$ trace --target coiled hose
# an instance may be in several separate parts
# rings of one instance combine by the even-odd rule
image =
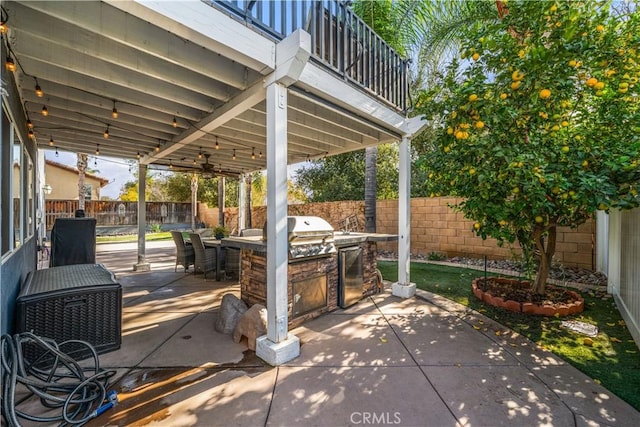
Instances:
[[[2,414],[9,427],[20,427],[19,418],[31,421],[51,423],[59,421],[61,426],[70,425],[75,426],[82,425],[103,412],[103,402],[107,394],[106,389],[109,378],[114,375],[116,371],[100,369],[98,356],[94,348],[86,341],[70,340],[58,344],[53,340],[36,336],[32,333],[26,332],[12,336],[2,335],[0,345],[2,364]],[[43,406],[50,409],[61,409],[61,413],[45,417],[33,415],[17,409],[17,406],[34,396],[38,397]],[[86,366],[91,363],[83,362],[83,366],[61,350],[68,345],[87,347],[93,359],[93,366]],[[42,353],[36,360],[27,361],[23,356],[23,349],[26,344],[38,346]],[[16,402],[16,391],[26,391],[25,396]]]

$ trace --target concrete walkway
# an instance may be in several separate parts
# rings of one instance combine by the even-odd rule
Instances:
[[[424,292],[407,301],[391,296],[388,290],[345,310],[337,310],[306,323],[292,332],[301,339],[301,356],[281,367],[266,366],[244,343],[234,344],[230,336],[217,333],[214,328],[218,306],[224,293],[240,293],[237,283],[204,281],[201,275],[174,273],[172,242],[149,243],[147,253],[153,269],[151,273],[131,273],[132,265],[137,261],[135,245],[99,245],[98,260],[116,273],[124,291],[122,349],[100,356],[102,366],[118,371],[111,386],[119,392],[121,405],[97,418],[89,425],[216,426],[333,426],[362,425],[439,426],[597,426],[640,426],[640,413],[570,365],[503,326],[446,299]]]

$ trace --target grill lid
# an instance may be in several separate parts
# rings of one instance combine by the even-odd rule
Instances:
[[[319,217],[313,216],[289,216],[287,219],[289,250],[289,258],[292,260],[312,257],[327,256],[336,252],[334,241],[334,229],[327,221]],[[263,232],[263,240],[267,239],[266,223]]]

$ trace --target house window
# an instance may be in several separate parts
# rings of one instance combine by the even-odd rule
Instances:
[[[22,167],[23,163],[23,149],[22,144],[14,131],[13,136],[13,173],[11,178],[12,180],[12,190],[13,210],[12,215],[13,221],[13,231],[14,241],[13,247],[16,248],[22,244],[23,240],[24,227],[23,214],[23,205],[21,201],[21,197],[23,193],[24,184]]]
[[[84,192],[84,196],[85,200],[92,200],[92,185],[88,184],[90,185],[84,185],[84,189],[83,187]]]

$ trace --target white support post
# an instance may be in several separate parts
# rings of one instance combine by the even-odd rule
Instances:
[[[138,195],[138,262],[133,267],[133,271],[150,271],[150,264],[146,262],[146,249],[145,242],[146,220],[146,186],[147,166],[143,164],[139,164],[138,183],[139,188]]]
[[[287,89],[283,84],[276,82],[267,86],[266,106],[267,110],[267,217],[267,335],[259,337],[256,342],[256,354],[271,365],[280,365],[298,356],[300,351],[300,343],[298,338],[288,332],[288,258],[287,213],[287,136]]]
[[[239,178],[238,211],[238,223],[237,225],[238,229],[238,233],[242,230],[246,228],[246,218],[245,214],[246,210],[246,185],[245,174],[241,174]]]
[[[410,147],[410,139],[406,136],[401,139],[399,150],[399,204],[398,233],[399,237],[398,242],[398,282],[392,284],[392,295],[404,298],[408,298],[415,295],[416,287],[415,283],[410,283],[410,235],[411,231],[410,226],[410,205],[411,201],[410,194],[410,178],[411,170]]]

